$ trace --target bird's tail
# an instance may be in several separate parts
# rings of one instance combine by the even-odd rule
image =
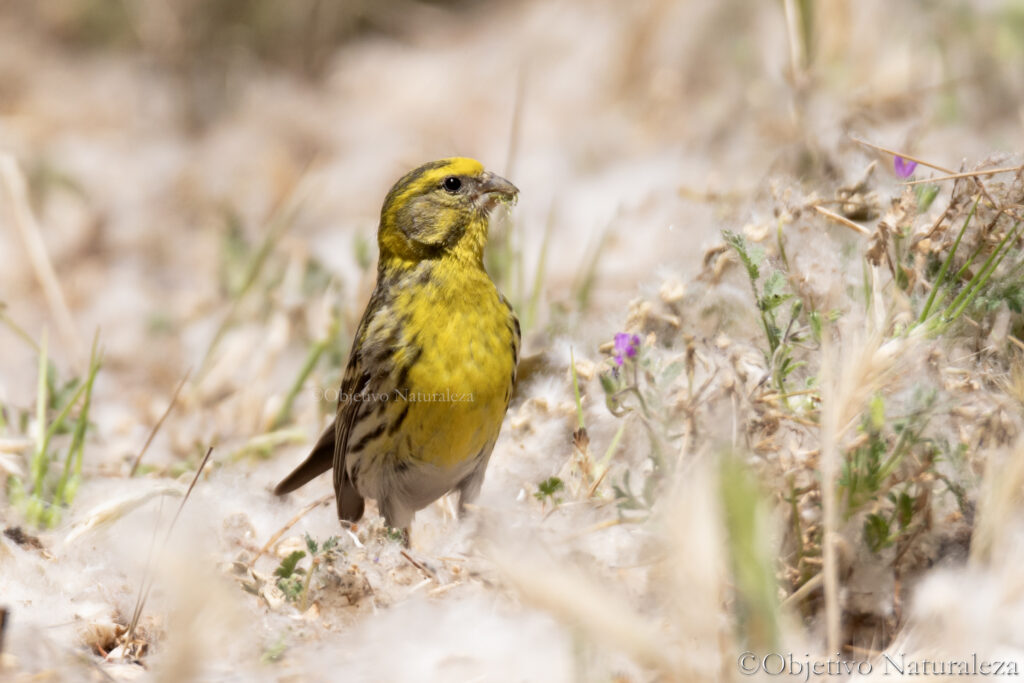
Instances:
[[[307,458],[274,488],[274,494],[281,495],[290,492],[302,486],[321,474],[332,468],[335,448],[335,425],[333,420],[320,437]]]

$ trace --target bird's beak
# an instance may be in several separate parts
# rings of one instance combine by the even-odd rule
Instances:
[[[485,209],[490,210],[500,203],[515,203],[519,192],[518,188],[507,180],[490,172],[485,171],[481,176],[480,195],[478,200]]]

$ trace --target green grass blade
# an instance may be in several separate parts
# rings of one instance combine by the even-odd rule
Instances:
[[[919,317],[919,322],[922,323],[927,319],[939,289],[945,284],[945,278],[952,261],[956,253],[962,238],[974,215],[981,198],[981,194],[979,193],[964,223],[957,236],[955,241],[943,263],[932,287],[931,292]]]
[[[77,387],[75,391],[63,406],[61,410],[49,425],[46,430],[45,439],[45,445],[48,446],[54,435],[64,427],[64,423],[73,408],[86,391],[87,387],[87,383],[82,383]]]
[[[1009,251],[1008,245],[1016,236],[1021,222],[1017,221],[986,260],[980,270],[974,275],[969,283],[946,309],[943,314],[943,319],[947,322],[955,320],[980,292]]]
[[[768,544],[765,530],[768,506],[755,476],[735,456],[727,455],[722,458],[719,473],[719,492],[727,535],[727,545],[736,597],[736,607],[740,640],[748,647],[766,651],[773,651],[778,644],[780,630],[775,559]]]
[[[47,380],[48,350],[48,334],[45,328],[41,336],[38,369],[36,413],[36,445],[30,465],[31,489],[33,497],[41,496],[43,484],[47,468],[47,449],[49,441],[49,435],[46,426],[46,408],[48,403]]]
[[[81,477],[84,455],[84,445],[86,433],[88,428],[93,386],[101,364],[98,342],[99,335],[98,330],[94,338],[90,355],[89,373],[83,386],[84,390],[84,396],[79,414],[75,424],[71,443],[69,447],[63,470],[54,497],[53,506],[58,509],[61,505],[73,503]]]
[[[201,378],[209,368],[210,361],[228,329],[234,324],[242,303],[257,281],[266,263],[281,239],[292,225],[298,213],[302,186],[305,176],[290,193],[281,198],[279,204],[273,211],[268,221],[266,231],[260,244],[248,265],[239,288],[234,294],[227,312],[217,328],[201,360],[199,374]]]
[[[27,332],[13,321],[5,312],[6,304],[0,302],[0,321],[4,324],[17,336],[35,351],[39,352],[39,347]]]
[[[271,424],[271,431],[279,429],[291,418],[294,402],[308,378],[311,374],[322,356],[337,339],[340,328],[340,321],[335,316],[325,337],[310,347],[303,365],[289,390],[281,407]]]
[[[596,279],[601,256],[607,244],[610,232],[607,228],[602,233],[593,249],[577,285],[574,289],[576,302],[581,313],[587,310],[591,293]]]
[[[617,450],[625,429],[627,423],[623,420],[620,424],[599,464],[602,470],[606,470],[612,458]]]
[[[540,249],[529,301],[526,308],[523,323],[523,330],[530,330],[535,322],[546,273],[547,256],[554,218],[554,212],[553,207],[548,216]]]
[[[958,281],[962,279],[967,272],[977,256],[980,254],[984,247],[984,241],[982,240],[972,251],[966,262],[960,268],[955,275],[955,279]]]

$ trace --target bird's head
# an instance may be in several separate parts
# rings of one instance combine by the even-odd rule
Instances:
[[[451,255],[480,261],[486,240],[490,212],[499,204],[515,202],[519,190],[508,181],[484,169],[478,161],[466,158],[449,158],[425,164],[407,174],[396,183],[386,197],[382,210],[378,238],[382,260],[395,258],[414,262]]]

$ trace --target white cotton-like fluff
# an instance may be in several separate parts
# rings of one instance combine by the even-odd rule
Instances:
[[[36,395],[38,353],[33,345],[46,329],[58,386],[80,374],[94,331],[106,355],[93,393],[81,486],[56,529],[31,530],[0,485],[2,523],[39,537],[42,549],[0,534],[0,605],[9,609],[0,676],[96,681],[98,668],[118,680],[486,681],[715,680],[736,645],[735,590],[715,473],[723,452],[787,475],[765,493],[784,516],[789,486],[811,489],[820,479],[820,348],[802,324],[795,359],[812,359],[784,382],[771,377],[765,329],[744,270],[720,237],[731,228],[766,250],[765,273],[788,259],[787,291],[799,291],[824,319],[868,294],[874,303],[824,327],[835,334],[843,446],[863,437],[864,405],[878,395],[890,417],[912,407],[917,386],[942,388],[951,420],[934,419],[939,473],[963,484],[969,504],[986,507],[972,480],[989,460],[984,439],[1013,439],[1020,411],[1012,395],[993,408],[1003,377],[977,369],[1013,342],[1014,316],[949,352],[923,325],[905,335],[873,336],[895,320],[906,330],[910,305],[887,278],[888,265],[860,267],[870,238],[823,218],[807,202],[843,211],[833,194],[877,159],[870,191],[899,197],[890,157],[852,143],[851,133],[952,166],[1020,136],[1020,84],[1001,49],[1013,32],[999,3],[975,3],[978,31],[949,40],[947,17],[880,0],[823,3],[816,13],[812,73],[805,72],[784,10],[806,3],[529,1],[512,3],[403,3],[327,54],[319,80],[248,58],[246,41],[269,29],[233,23],[228,49],[208,64],[185,17],[203,15],[198,2],[134,3],[124,19],[130,38],[112,51],[62,44],[100,3],[65,2],[43,12],[24,1],[0,22],[0,147],[29,178],[42,241],[77,328],[71,341],[54,328],[53,298],[8,218],[7,193],[0,187],[0,440],[0,476],[28,476]],[[509,221],[494,222],[489,249],[508,241],[514,255],[500,284],[523,320],[523,354],[543,354],[546,367],[523,383],[503,425],[479,498],[460,520],[450,498],[417,513],[408,551],[388,537],[372,500],[355,529],[339,526],[328,474],[279,499],[270,490],[307,452],[333,415],[322,394],[336,388],[374,277],[375,233],[384,194],[401,174],[429,159],[471,155],[522,190]],[[997,656],[1024,651],[1016,537],[1009,512],[976,529],[947,490],[925,533],[934,547],[954,523],[975,532],[969,552],[991,540],[991,558],[902,582],[911,622],[891,649],[974,647]],[[613,487],[656,485],[650,439],[635,411],[607,471],[598,468],[624,419],[610,415],[598,377],[610,357],[598,349],[623,331],[642,332],[651,359],[671,364],[693,349],[693,402],[685,373],[666,399],[673,471],[654,510],[621,508]],[[277,585],[276,569],[307,537],[319,543],[338,537],[338,558],[315,582],[305,614]],[[153,585],[140,623],[146,669],[119,659],[118,641],[146,579]],[[303,381],[287,420],[274,424],[304,363],[335,321],[340,335]],[[891,617],[893,576],[865,572],[865,611]],[[818,614],[780,625],[780,641],[821,649]],[[578,452],[569,348],[577,361],[590,456]],[[972,81],[970,97],[951,97],[945,63],[993,77]],[[167,530],[200,458],[210,444],[215,450],[166,545]],[[132,477],[129,470],[188,369],[192,375]],[[945,210],[948,182],[936,202],[899,247],[909,249]],[[51,474],[62,466],[70,436],[59,433],[51,445]],[[823,521],[817,501],[797,511],[806,533]],[[566,488],[545,499],[538,486],[553,476]],[[598,627],[580,628],[579,616],[603,617]],[[986,178],[989,191],[1013,175]],[[789,299],[777,323],[787,326]]]
[[[314,679],[332,672],[344,672],[345,681],[397,683],[414,680],[426,683],[462,680],[483,680],[512,683],[530,680],[568,682],[573,680],[571,640],[550,617],[531,610],[505,608],[485,598],[436,600],[413,598],[405,603],[365,619],[360,628],[349,633],[324,634],[318,641],[294,647],[286,652],[275,675],[289,672],[306,677],[311,669],[322,673],[314,675]]]

